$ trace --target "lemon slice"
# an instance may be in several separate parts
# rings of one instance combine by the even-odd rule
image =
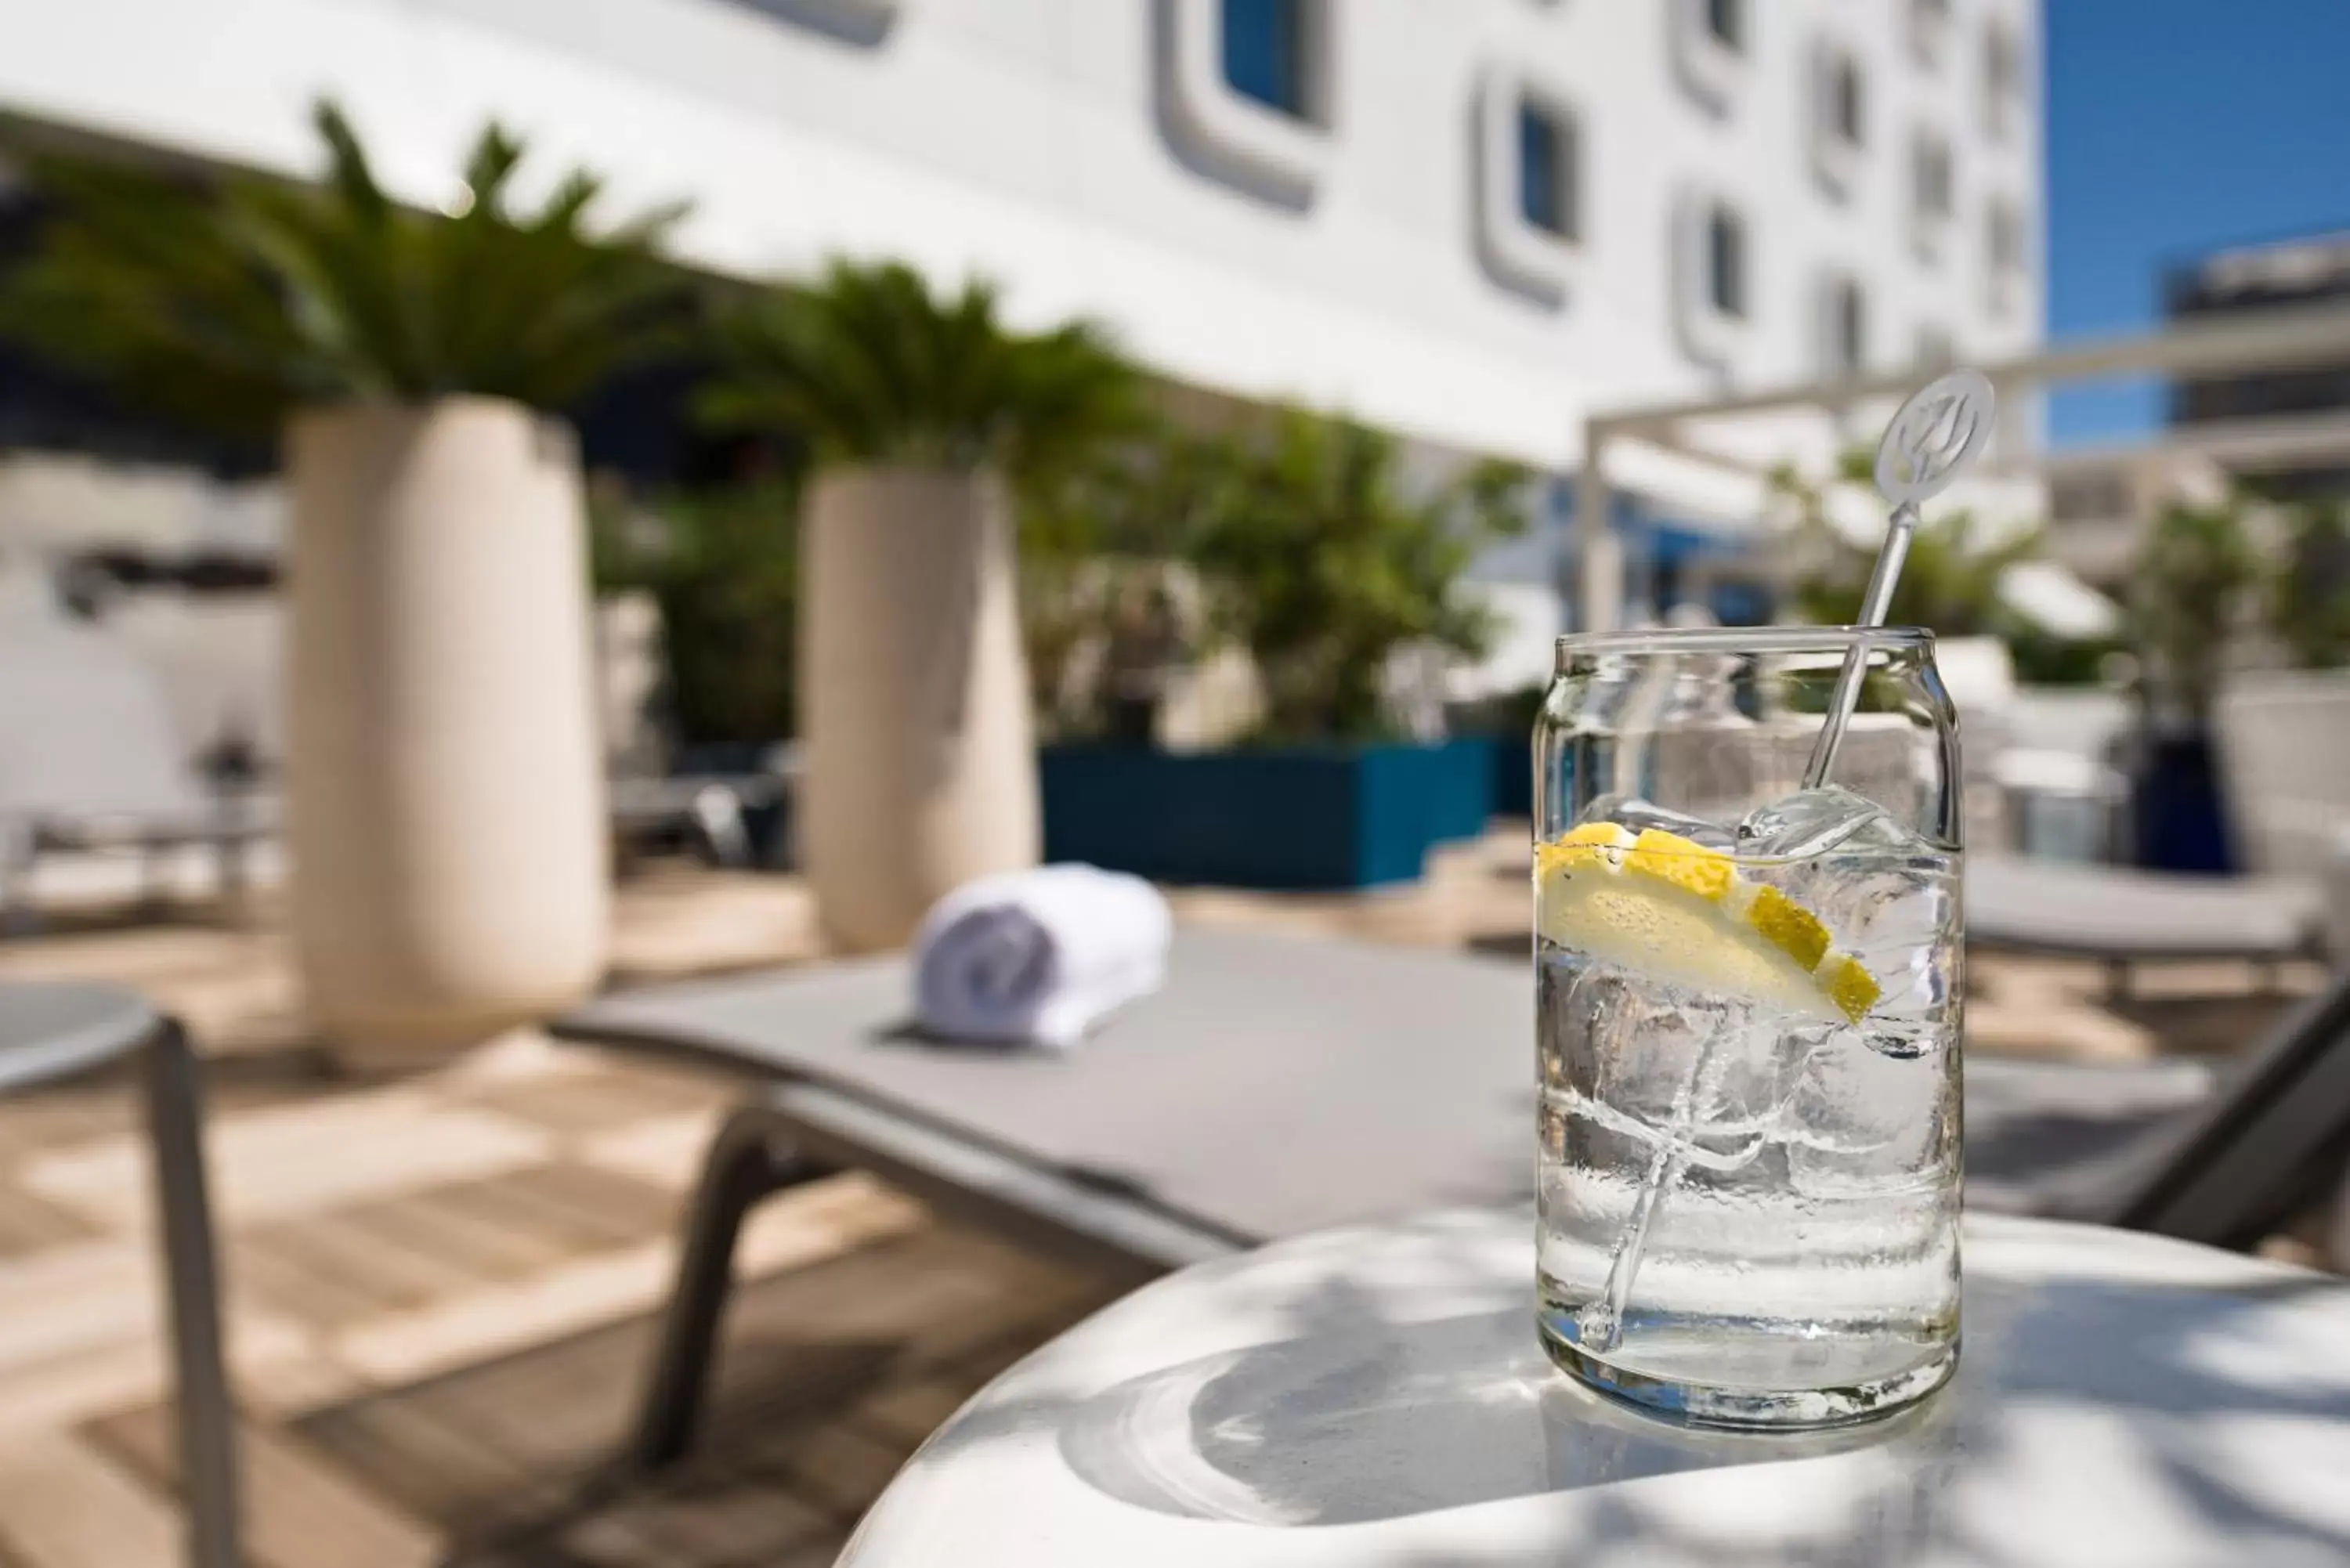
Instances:
[[[1696,990],[1747,999],[1782,1011],[1857,1023],[1882,995],[1878,982],[1856,959],[1835,947],[1830,931],[1814,915],[1775,888],[1745,880],[1730,856],[1658,828],[1634,834],[1617,824],[1586,824],[1536,848],[1537,919],[1542,935],[1564,947]]]

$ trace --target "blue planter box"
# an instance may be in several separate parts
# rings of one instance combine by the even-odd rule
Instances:
[[[1492,752],[1493,813],[1501,816],[1531,818],[1534,809],[1534,762],[1531,737],[1523,735],[1504,734],[1489,737]]]
[[[1491,809],[1491,749],[1470,742],[1431,745],[1305,746],[1194,753],[1104,746],[1051,747],[1040,754],[1046,858],[1086,862],[1169,881],[1283,889],[1355,888],[1417,878],[1431,844],[1481,832]]]
[[[1496,811],[1495,742],[1489,736],[1474,735],[1453,738],[1432,749],[1438,753],[1436,765],[1440,771],[1434,802],[1439,814],[1437,842],[1466,841],[1481,836]]]

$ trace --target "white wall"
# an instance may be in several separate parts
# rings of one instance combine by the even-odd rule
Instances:
[[[1225,391],[1323,400],[1445,444],[1569,465],[1590,406],[1693,395],[1719,383],[1684,351],[1672,309],[1672,211],[1689,182],[1709,181],[1742,203],[1754,231],[1755,323],[1727,370],[1739,384],[1811,379],[1817,369],[1816,280],[1831,265],[1860,275],[1870,293],[1873,359],[1907,363],[1922,324],[1940,324],[1970,356],[2020,348],[2038,332],[2037,0],[1952,0],[1957,25],[1939,68],[1921,67],[1909,45],[1907,0],[1750,0],[1752,57],[1724,113],[1705,110],[1675,67],[1668,0],[1328,0],[1336,18],[1336,121],[1323,176],[1303,209],[1267,201],[1200,171],[1169,130],[1156,8],[1145,0],[902,0],[880,41],[865,46],[737,0],[0,0],[0,109],[224,159],[298,170],[315,160],[304,109],[322,90],[349,105],[392,184],[414,200],[446,200],[461,148],[493,112],[525,130],[547,159],[593,163],[631,201],[686,195],[698,203],[684,245],[700,261],[743,273],[798,268],[831,252],[900,254],[948,275],[976,267],[999,276],[1022,316],[1098,315],[1165,372]],[[1550,305],[1496,280],[1474,242],[1471,137],[1477,83],[1488,63],[1505,59],[1577,109],[1584,140],[1586,247],[1569,296]],[[1814,31],[1832,26],[1866,61],[1871,138],[1846,201],[1833,199],[1814,172],[1808,112]],[[1939,265],[1914,254],[1908,222],[1907,127],[1920,117],[1946,127],[1957,152],[1958,228]],[[1981,104],[1981,25],[2004,15],[2024,40],[2028,78],[2017,132],[1991,145]],[[1984,268],[1982,198],[1992,189],[2012,193],[2033,234],[2033,277],[1996,312]],[[763,0],[777,9],[865,11],[872,0]]]

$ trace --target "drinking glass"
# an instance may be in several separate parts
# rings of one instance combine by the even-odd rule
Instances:
[[[1535,889],[1539,1075],[1538,1323],[1556,1364],[1601,1393],[1690,1424],[1770,1428],[1825,1427],[1882,1415],[1930,1393],[1950,1376],[1959,1350],[1961,1015],[1960,779],[1955,717],[1934,665],[1931,633],[1911,628],[1771,628],[1640,632],[1560,639],[1555,680],[1536,724]],[[1839,673],[1849,658],[1859,660],[1858,701],[1822,786],[1803,786]]]

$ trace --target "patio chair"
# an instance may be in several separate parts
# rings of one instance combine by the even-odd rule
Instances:
[[[234,1417],[222,1355],[220,1274],[207,1194],[200,1076],[184,1029],[125,991],[88,984],[0,984],[0,1097],[69,1079],[134,1055],[138,1056],[151,1148],[175,1373],[177,1437],[186,1507],[187,1554],[192,1568],[236,1568],[240,1562]]]
[[[180,742],[155,675],[130,649],[101,634],[69,625],[37,625],[0,633],[0,922],[28,920],[29,882],[43,855],[76,852],[128,852],[140,857],[142,892],[152,897],[156,857],[177,847],[210,846],[224,893],[243,888],[244,847],[274,831],[275,804],[265,798],[234,798],[207,790]]]
[[[677,1281],[629,1458],[648,1469],[682,1455],[698,1419],[743,1213],[768,1192],[843,1168],[868,1169],[934,1206],[1138,1283],[1174,1268],[1305,1231],[1435,1206],[1526,1200],[1533,1189],[1533,994],[1524,962],[1288,934],[1179,928],[1165,990],[1117,1016],[1071,1054],[962,1046],[926,1040],[907,1023],[910,978],[902,957],[665,987],[607,997],[555,1022],[559,1038],[681,1055],[765,1079],[715,1137],[688,1216]],[[1969,1113],[1984,1149],[1969,1176],[2012,1208],[2064,1201],[2063,1166],[2093,1162],[2210,1099],[2213,1078],[2189,1064],[2108,1083],[2092,1070],[1977,1062],[1970,1072]],[[2158,1227],[2199,1220],[2194,1211],[2095,1189],[2088,1196]],[[2303,1029],[2246,1083],[2274,1084],[2287,1062],[2308,1066]],[[2202,1168],[2240,1157],[2233,1129],[2180,1153]],[[2314,1054],[2350,1075],[2350,1047]]]

